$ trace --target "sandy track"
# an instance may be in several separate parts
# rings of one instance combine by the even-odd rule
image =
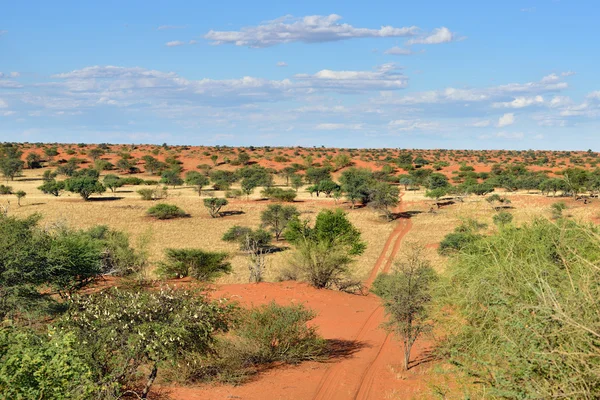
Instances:
[[[335,400],[358,399],[364,400],[373,398],[371,395],[377,373],[382,368],[381,355],[386,353],[391,343],[391,335],[385,332],[380,326],[384,319],[384,310],[381,305],[377,305],[367,318],[356,336],[355,341],[368,344],[363,349],[351,358],[331,366],[321,380],[313,400]],[[389,236],[380,255],[369,276],[365,282],[365,286],[369,288],[379,273],[385,273],[389,271],[400,248],[402,240],[412,226],[410,219],[402,219]],[[397,212],[404,211],[401,202]]]

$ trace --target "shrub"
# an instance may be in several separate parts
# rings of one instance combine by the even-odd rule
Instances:
[[[240,326],[235,333],[253,344],[256,350],[254,361],[258,363],[282,362],[291,363],[296,363],[307,360],[314,360],[323,356],[325,351],[325,341],[319,337],[315,326],[307,326],[308,322],[315,318],[316,314],[300,304],[296,305],[284,306],[272,302],[250,310],[244,317]]]
[[[159,275],[166,278],[180,278],[189,276],[202,281],[211,281],[223,274],[232,272],[230,263],[225,261],[229,258],[228,253],[220,252],[209,252],[198,249],[166,249],[165,252],[167,260],[159,265],[158,272]]]
[[[84,201],[88,201],[92,194],[103,194],[106,190],[105,186],[98,181],[97,177],[87,176],[80,176],[78,177],[73,177],[65,180],[65,190],[75,193],[77,193],[82,197]]]
[[[73,332],[87,364],[91,366],[93,379],[100,393],[99,398],[120,398],[126,386],[136,381],[141,367],[149,371],[145,389],[137,397],[146,398],[160,368],[181,360],[183,352],[209,353],[217,334],[228,330],[231,323],[233,307],[226,302],[209,300],[203,294],[166,287],[159,290],[145,291],[110,289],[84,297],[76,297],[68,312],[59,323],[60,328]]]
[[[511,223],[513,219],[513,215],[508,212],[504,211],[502,211],[493,216],[493,221],[497,226],[501,226],[501,227]]]
[[[547,220],[539,220],[516,229],[499,230],[497,234],[474,243],[456,256],[447,271],[439,307],[452,310],[451,315],[446,314],[445,322],[448,334],[444,349],[451,362],[478,384],[487,396],[494,398],[546,398],[563,397],[583,399],[599,398],[600,394],[600,356],[597,350],[597,339],[600,335],[600,315],[598,307],[600,272],[597,267],[600,257],[600,246],[597,228],[562,219],[554,223]]]
[[[0,184],[0,195],[5,195],[12,194],[12,187],[3,185]]]
[[[162,203],[154,206],[147,210],[147,215],[155,218],[160,220],[180,218],[188,216],[188,214],[176,205]]]
[[[44,184],[37,188],[41,191],[46,194],[51,194],[54,196],[58,197],[64,189],[65,185],[63,181],[57,181],[53,179],[48,181],[44,182]]]
[[[166,187],[161,188],[157,187],[152,189],[148,188],[138,189],[137,192],[141,197],[141,199],[147,201],[163,199],[168,197],[168,191]]]
[[[265,188],[261,193],[261,195],[267,198],[279,201],[288,202],[293,202],[297,195],[296,191],[292,189],[272,188]]]
[[[93,379],[92,371],[76,348],[77,343],[73,334],[68,333],[64,334],[50,329],[47,335],[39,335],[31,331],[9,327],[2,327],[0,331],[0,396],[5,399],[77,399],[92,398],[98,388]]]
[[[441,255],[448,255],[454,252],[460,251],[469,245],[478,240],[483,236],[474,233],[470,231],[456,231],[451,233],[447,234],[441,242],[438,248],[438,253]]]

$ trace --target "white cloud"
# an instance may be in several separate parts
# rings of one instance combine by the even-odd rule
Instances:
[[[537,135],[533,136],[533,139],[538,140],[542,140],[544,139],[544,135],[542,134],[535,134]]]
[[[393,120],[388,123],[388,127],[395,131],[402,131],[425,130],[433,130],[439,128],[439,123],[432,121],[413,120],[405,119],[399,119],[397,120]]]
[[[446,43],[454,41],[458,39],[457,35],[445,27],[441,27],[433,30],[429,35],[417,38],[414,38],[407,41],[407,45],[418,44],[437,44]]]
[[[289,65],[285,62],[281,61],[279,62],[277,62],[276,66],[279,67],[286,67]]]
[[[505,114],[499,118],[497,125],[498,127],[502,127],[507,126],[514,124],[515,120],[514,114],[512,113],[507,113]]]
[[[491,125],[491,121],[489,120],[479,120],[481,121],[476,121],[469,124],[468,125],[468,126],[473,127],[487,127]]]
[[[188,43],[188,44],[193,45],[197,44],[197,40],[190,40]]]
[[[501,131],[496,134],[496,137],[500,138],[509,139],[521,140],[524,139],[524,134],[521,132],[507,132]]]
[[[391,37],[406,37],[416,35],[420,30],[414,26],[398,28],[390,26],[383,26],[379,29],[357,28],[351,25],[337,22],[343,17],[335,14],[326,16],[316,15],[297,18],[289,15],[255,26],[245,27],[238,31],[219,31],[211,30],[203,37],[213,41],[214,45],[233,44],[237,46],[262,47],[267,47],[285,43],[295,42],[314,43],[334,41],[356,38]]]
[[[344,91],[384,90],[393,90],[405,88],[407,84],[407,78],[398,71],[398,67],[395,64],[391,63],[378,66],[374,71],[344,71],[322,70],[312,75],[306,74],[298,74],[294,76],[298,80],[307,87],[313,89],[317,88]]]
[[[0,112],[0,115],[6,117],[12,116],[17,114],[16,113],[15,111],[2,111],[4,112]]]
[[[492,107],[501,108],[522,108],[534,105],[539,105],[544,104],[544,98],[539,95],[532,97],[522,97],[524,96],[516,97],[513,101],[507,102],[502,102],[494,103]]]
[[[560,78],[557,74],[553,73],[542,78],[541,82],[544,83],[554,83],[559,81],[560,79]]]
[[[409,48],[395,46],[391,48],[384,51],[384,54],[393,55],[410,55],[415,53]]]
[[[0,100],[0,108],[8,108],[8,104],[5,100],[1,99]]]
[[[336,123],[322,123],[315,126],[315,129],[320,130],[359,130],[363,129],[363,124],[356,124]]]
[[[576,74],[576,72],[572,71],[565,71],[567,72],[563,72],[562,71],[561,76],[566,77],[572,76]]]
[[[531,7],[527,8],[521,8],[520,12],[535,12],[536,8],[537,7]]]
[[[171,41],[164,44],[168,47],[173,47],[182,46],[186,44],[185,42],[181,41]]]
[[[12,78],[16,78],[20,77],[20,73],[18,72],[10,72],[9,76]]]

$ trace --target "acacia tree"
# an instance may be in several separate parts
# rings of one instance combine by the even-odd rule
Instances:
[[[399,188],[384,182],[377,182],[370,187],[369,200],[369,205],[378,210],[383,212],[389,222],[393,219],[392,209],[398,205],[399,201]]]
[[[414,247],[407,255],[403,262],[398,264],[393,272],[389,274],[380,274],[373,283],[372,291],[381,298],[388,318],[387,327],[398,335],[403,344],[404,360],[404,369],[408,370],[409,366],[411,350],[416,340],[424,333],[430,330],[432,326],[429,321],[428,306],[432,298],[431,291],[432,284],[437,278],[435,271],[423,257],[420,249]]]
[[[91,195],[96,194],[100,194],[105,193],[106,189],[104,185],[98,181],[98,177],[97,172],[95,176],[92,174],[83,173],[79,175],[65,180],[64,182],[65,186],[65,190],[78,194],[82,197],[84,201],[88,201]]]
[[[199,172],[193,171],[186,172],[185,181],[188,185],[195,186],[196,190],[200,197],[202,194],[202,188],[209,184],[209,178]]]
[[[21,159],[23,152],[18,149],[18,147],[10,144],[6,144],[0,148],[0,170],[6,179],[7,180],[14,180],[14,177],[18,175],[22,170],[25,163]]]
[[[296,207],[292,206],[284,206],[280,204],[271,204],[262,212],[261,217],[262,226],[270,228],[275,237],[276,241],[279,241],[281,235],[291,221],[300,215],[300,214]]]
[[[220,209],[228,204],[228,200],[223,198],[218,198],[212,197],[210,198],[204,199],[204,204],[207,209],[208,209],[209,213],[212,218],[216,218],[220,216]]]
[[[235,242],[239,244],[241,250],[247,253],[248,257],[248,266],[250,273],[249,278],[249,282],[258,283],[262,281],[264,272],[266,265],[266,255],[272,251],[271,240],[271,235],[266,231],[262,229],[258,229],[254,230],[250,228],[236,225],[227,230],[222,239],[229,242]]]
[[[366,246],[361,240],[359,230],[351,224],[343,210],[322,210],[318,215],[313,227],[309,226],[309,221],[301,221],[298,217],[290,223],[285,233],[286,239],[297,249],[292,262],[292,266],[300,277],[307,280],[310,284],[317,288],[329,288],[336,287],[343,290],[356,284],[350,278],[349,266],[353,260],[353,256],[362,254]]]
[[[353,210],[357,203],[366,204],[369,199],[369,190],[370,186],[373,182],[373,175],[371,171],[366,169],[352,168],[343,172],[340,177],[341,189],[345,194],[345,196],[352,205]]]

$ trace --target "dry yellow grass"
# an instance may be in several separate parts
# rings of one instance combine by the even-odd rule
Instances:
[[[26,170],[23,177],[9,183],[14,191],[23,190],[28,193],[21,206],[17,207],[15,196],[0,196],[0,202],[11,200],[10,215],[23,216],[38,212],[43,215],[43,223],[64,223],[76,228],[86,228],[97,225],[104,225],[129,233],[133,247],[142,235],[150,234],[151,238],[148,249],[152,263],[161,260],[165,248],[198,248],[215,251],[226,251],[232,254],[233,273],[221,279],[221,283],[242,283],[248,281],[248,274],[246,256],[238,250],[237,245],[225,242],[220,239],[226,231],[235,224],[257,228],[260,223],[260,214],[270,202],[257,200],[260,189],[249,199],[232,200],[224,210],[244,212],[243,214],[227,216],[222,218],[211,218],[203,204],[202,198],[191,188],[169,188],[169,197],[164,202],[177,205],[190,214],[190,218],[160,221],[147,217],[144,212],[156,202],[142,201],[136,191],[141,187],[129,186],[121,188],[114,194],[107,192],[101,196],[94,196],[92,201],[84,202],[78,195],[66,192],[59,197],[43,194],[36,188],[42,184],[41,178],[42,170]],[[364,277],[369,273],[395,223],[386,223],[371,209],[348,210],[349,219],[357,226],[368,245],[364,254],[358,257],[354,266],[357,277]],[[349,208],[344,204],[337,204],[331,199],[311,197],[309,193],[301,191],[295,204],[304,217],[313,220],[321,208]],[[267,257],[266,280],[274,280],[282,267],[286,266],[290,250],[272,254]],[[217,191],[216,196],[222,197],[223,193]]]
[[[42,170],[25,170],[23,176],[8,184],[15,190],[24,190],[28,194],[22,201],[22,207],[17,207],[16,196],[0,196],[0,203],[11,201],[10,215],[24,216],[34,213],[42,214],[44,223],[62,222],[77,228],[87,228],[95,225],[102,224],[128,232],[134,247],[141,235],[150,234],[151,238],[148,248],[152,262],[161,261],[165,248],[200,248],[205,250],[226,251],[232,254],[233,273],[221,279],[222,283],[247,283],[248,275],[246,258],[234,244],[223,242],[221,238],[225,231],[235,224],[257,228],[260,223],[260,214],[271,202],[258,200],[260,189],[249,199],[231,200],[226,210],[243,212],[243,214],[214,219],[209,216],[200,197],[192,188],[169,189],[170,197],[164,201],[177,205],[190,214],[191,218],[161,221],[148,218],[145,214],[146,210],[155,203],[141,200],[136,192],[140,187],[129,186],[121,188],[114,195],[108,191],[102,196],[95,196],[98,200],[85,202],[77,195],[66,192],[59,198],[41,193],[37,188],[41,183]],[[431,200],[424,198],[424,191],[406,192],[403,198],[405,211],[422,212],[412,216],[412,228],[405,237],[397,257],[401,257],[413,243],[425,248],[425,254],[439,272],[446,266],[446,258],[437,254],[437,244],[463,220],[471,218],[488,224],[487,233],[493,232],[496,228],[491,220],[495,212],[483,197],[473,196],[466,198],[464,202],[443,207],[430,214]],[[305,218],[313,220],[320,209],[341,207],[347,210],[350,219],[362,233],[363,238],[367,243],[367,251],[355,261],[354,270],[357,278],[366,278],[374,265],[388,237],[398,222],[387,223],[369,208],[349,210],[347,204],[336,204],[330,199],[312,197],[302,189],[295,204]],[[591,204],[584,205],[571,199],[547,198],[537,194],[505,193],[512,200],[511,209],[516,224],[520,224],[541,216],[550,217],[549,206],[556,201],[565,201],[569,207],[565,213],[580,221],[590,221],[600,216],[600,201],[596,200]],[[282,267],[286,266],[291,250],[268,255],[267,260],[266,280],[274,280]],[[223,197],[223,192],[216,192],[216,196]]]

